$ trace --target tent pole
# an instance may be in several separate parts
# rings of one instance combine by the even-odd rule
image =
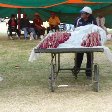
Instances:
[[[18,8],[18,29],[20,32],[20,24],[21,14],[21,10],[22,9]]]

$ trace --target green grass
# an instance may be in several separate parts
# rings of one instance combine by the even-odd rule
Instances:
[[[59,84],[66,84],[75,85],[74,87],[64,88],[57,88],[55,92],[53,93],[49,91],[48,79],[50,72],[50,54],[42,54],[37,60],[32,63],[27,61],[29,57],[32,49],[34,47],[40,42],[38,41],[33,41],[27,40],[29,41],[19,40],[9,40],[6,38],[0,38],[0,76],[3,77],[3,81],[0,82],[0,112],[52,112],[50,111],[57,112],[65,112],[65,110],[68,112],[90,112],[90,110],[101,112],[109,112],[110,106],[111,108],[112,94],[112,65],[107,59],[103,53],[95,53],[95,57],[94,61],[99,64],[100,68],[100,91],[97,93],[92,91],[91,87],[85,86],[87,85],[87,81],[85,75],[85,73],[80,73],[77,81],[73,78],[71,73],[60,73],[57,82]],[[73,66],[73,62],[74,54],[62,54],[61,58],[62,66],[71,67]],[[108,46],[112,51],[112,42],[108,41],[105,46]],[[86,57],[85,59],[84,57],[84,61],[82,66],[85,66]],[[96,107],[99,105],[101,107]],[[102,109],[103,106],[103,111]]]
[[[42,54],[40,58],[32,63],[28,61],[29,56],[32,49],[34,47],[40,42],[38,41],[33,41],[15,40],[1,39],[0,42],[0,74],[3,78],[4,79],[1,83],[0,81],[0,88],[1,90],[0,95],[3,91],[4,94],[4,92],[10,89],[10,90],[16,88],[20,88],[23,90],[24,88],[37,87],[38,87],[39,91],[41,88],[44,92],[44,90],[48,90],[48,77],[50,73],[50,54]],[[100,65],[100,67],[102,89],[104,85],[105,87],[112,84],[112,76],[111,74],[112,72],[110,63],[109,63],[103,53],[95,53],[95,58],[96,56],[95,62],[98,62]],[[73,66],[73,62],[74,54],[65,54],[67,55],[62,55],[62,59],[61,61],[63,64],[63,66]],[[62,82],[65,84],[67,83],[70,84],[74,84],[74,79],[72,78],[59,78],[59,83],[63,83]],[[107,45],[110,49],[112,49],[112,42],[108,40]],[[79,82],[85,82],[82,80],[86,77],[83,75],[84,77],[81,78],[81,81],[79,78]],[[67,74],[65,74],[63,75],[70,76],[73,74],[69,73]],[[62,72],[59,76],[63,76]],[[17,69],[16,66],[19,66]],[[65,61],[66,59],[66,63]],[[83,65],[84,67],[84,64]]]
[[[47,74],[44,74],[44,72],[48,72],[48,60],[45,61],[44,57],[43,56],[37,61],[33,63],[28,62],[28,59],[31,51],[33,47],[35,47],[38,43],[38,41],[33,41],[15,40],[1,40],[0,43],[0,75],[4,78],[3,82],[0,82],[0,88],[3,89],[11,88],[21,86],[37,86],[35,85],[43,86],[47,84],[44,84],[46,81],[45,77],[47,77]],[[16,66],[19,66],[19,68],[16,68]],[[44,66],[45,65],[47,66]],[[43,80],[40,80],[41,79]]]

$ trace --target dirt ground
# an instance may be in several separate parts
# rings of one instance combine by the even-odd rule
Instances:
[[[103,64],[106,63],[105,70],[99,70],[101,71],[100,90],[99,92],[95,92],[93,91],[91,86],[78,82],[80,83],[74,83],[74,86],[72,87],[68,87],[56,88],[56,91],[53,93],[49,91],[49,88],[47,84],[45,88],[44,85],[38,85],[38,83],[34,86],[28,85],[30,86],[23,86],[3,89],[1,89],[0,96],[0,112],[52,112],[50,111],[57,112],[112,112],[112,70],[110,70],[112,66],[104,57],[105,57],[103,54],[102,59],[106,60],[102,63],[101,67],[105,65]],[[73,79],[69,78],[67,80],[71,81],[68,83],[72,84]],[[96,61],[100,62],[101,60],[101,58]],[[66,78],[64,79],[61,80],[66,80]],[[98,54],[97,58],[99,56]]]
[[[47,90],[42,90],[42,89],[38,91],[38,88],[36,87],[24,88],[24,90],[21,90],[21,88],[15,88],[7,91],[2,95],[0,95],[0,112],[52,112],[50,111],[57,112],[112,112],[112,88],[108,87],[111,89],[106,90],[102,90],[99,92],[98,93],[85,89],[84,88],[79,86],[77,89],[75,88],[58,89],[55,93],[52,93]]]

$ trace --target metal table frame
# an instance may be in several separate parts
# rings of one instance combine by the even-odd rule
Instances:
[[[34,52],[37,53],[51,53],[51,71],[49,79],[50,79],[50,89],[53,93],[55,91],[56,83],[55,85],[57,77],[59,72],[61,71],[59,70],[71,70],[76,79],[77,79],[77,73],[76,68],[77,70],[77,66],[76,64],[77,60],[75,60],[75,63],[73,64],[75,64],[73,68],[61,68],[60,65],[61,64],[60,61],[60,54],[63,53],[76,53],[74,54],[81,53],[91,53],[91,68],[90,68],[92,71],[92,75],[93,87],[94,91],[98,92],[99,90],[99,67],[97,63],[95,64],[92,62],[94,61],[93,58],[94,52],[102,52],[105,50],[102,48],[51,48],[47,49],[34,49]],[[85,68],[80,68],[80,70],[88,70]]]

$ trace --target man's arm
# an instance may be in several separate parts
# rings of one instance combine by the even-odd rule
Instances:
[[[75,28],[78,27],[78,23],[80,19],[79,17],[77,18],[76,18],[74,22],[74,26]]]

